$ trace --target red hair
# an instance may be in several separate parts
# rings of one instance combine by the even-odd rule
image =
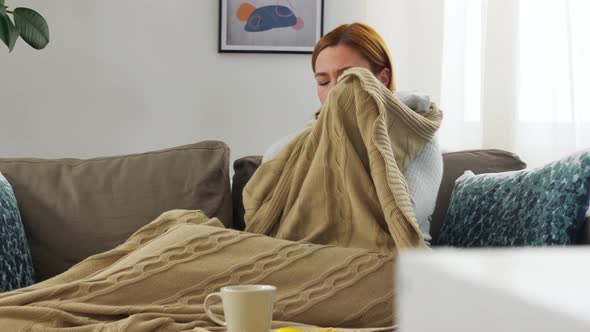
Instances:
[[[390,82],[388,87],[391,91],[395,91],[395,86],[393,64],[390,53],[385,42],[379,34],[372,28],[366,24],[358,23],[341,25],[328,33],[321,38],[315,46],[312,56],[312,67],[314,74],[316,60],[318,56],[325,48],[336,46],[340,44],[344,44],[356,49],[368,60],[371,65],[371,70],[376,74],[385,68],[389,68],[390,72]]]

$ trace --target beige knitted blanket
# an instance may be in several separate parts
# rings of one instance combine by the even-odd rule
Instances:
[[[199,211],[169,211],[135,233],[125,243],[110,251],[90,257],[59,276],[21,290],[0,294],[0,326],[2,331],[187,331],[223,330],[206,318],[202,304],[204,297],[225,285],[240,284],[269,284],[277,286],[278,291],[274,314],[275,327],[300,323],[317,326],[357,328],[389,326],[393,324],[394,282],[394,258],[397,248],[421,246],[422,239],[414,219],[404,179],[400,172],[431,138],[439,125],[441,116],[435,107],[423,117],[406,108],[366,70],[353,70],[346,73],[325,104],[316,126],[300,135],[275,160],[263,165],[248,185],[245,200],[249,233],[225,229],[217,219],[209,219]],[[388,135],[395,135],[397,144],[391,145]]]
[[[366,69],[353,68],[343,74],[323,105],[317,122],[294,139],[273,159],[263,164],[244,188],[244,199],[246,231],[269,235],[277,238],[390,252],[396,248],[413,247],[423,245],[422,235],[417,225],[406,183],[402,173],[409,161],[414,159],[432,139],[440,124],[443,115],[433,103],[426,113],[416,113],[395,98],[393,94]]]

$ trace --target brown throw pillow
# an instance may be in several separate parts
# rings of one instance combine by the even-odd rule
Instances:
[[[82,160],[78,159],[0,159],[0,170],[13,186],[31,249],[37,282],[56,275],[91,255],[106,251],[122,243],[134,232],[166,211],[174,209],[201,209],[210,217],[217,217],[229,228],[232,222],[231,199],[229,176],[229,148],[222,142],[206,141],[169,149],[138,154]]]

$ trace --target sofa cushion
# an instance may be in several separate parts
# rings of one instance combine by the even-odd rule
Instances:
[[[516,246],[524,245],[531,246],[564,245],[577,243],[583,235],[582,231],[590,201],[590,150],[583,151],[536,169],[500,173],[475,175],[471,172],[466,172],[456,182],[451,201],[437,244],[461,247]]]
[[[43,280],[60,273],[87,257],[110,249],[122,243],[134,232],[167,210],[178,209],[199,209],[211,217],[218,217],[226,226],[231,227],[231,198],[229,176],[229,148],[222,142],[207,141],[169,149],[138,154],[90,159],[60,159],[56,160],[38,159],[0,159],[0,170],[13,186],[31,249],[38,280]]]
[[[526,168],[526,164],[515,154],[503,150],[493,149],[480,149],[478,150],[468,150],[445,153],[443,155],[443,161],[444,165],[443,176],[439,189],[435,209],[432,218],[430,233],[433,239],[433,243],[436,243],[441,227],[442,227],[449,204],[451,195],[456,179],[462,175],[467,170],[471,170],[474,174],[489,173],[494,173],[518,170]]]
[[[0,293],[32,285],[34,272],[29,246],[27,242],[16,199],[11,186],[0,172]]]

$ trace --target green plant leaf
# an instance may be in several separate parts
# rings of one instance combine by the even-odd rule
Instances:
[[[19,36],[19,33],[17,29],[10,19],[8,15],[4,14],[0,14],[0,38],[6,45],[9,49],[9,53],[13,49],[16,42]]]
[[[22,38],[32,47],[36,49],[43,49],[49,42],[49,31],[47,23],[41,15],[32,9],[19,7],[19,8],[14,9],[14,16],[15,24]]]

